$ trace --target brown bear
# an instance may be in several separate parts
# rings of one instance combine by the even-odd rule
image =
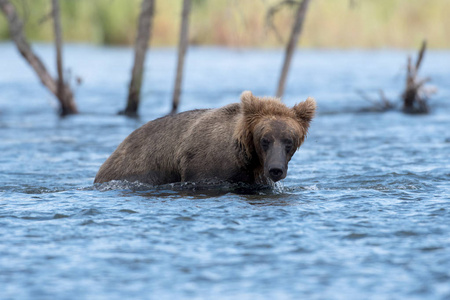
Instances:
[[[116,180],[138,181],[155,185],[179,182],[201,182],[212,181],[241,182],[251,184],[268,184],[285,178],[290,159],[303,142],[315,111],[316,105],[313,97],[288,109],[278,98],[254,97],[251,92],[247,91],[241,94],[241,103],[234,103],[218,109],[209,109],[195,110],[167,116],[151,121],[136,130],[127,137],[101,167],[97,174],[94,182],[99,183]]]

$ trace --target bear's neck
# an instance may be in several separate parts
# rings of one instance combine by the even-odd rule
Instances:
[[[241,173],[240,177],[242,177],[242,181],[253,184],[254,183],[267,184],[267,179],[264,175],[264,169],[260,162],[259,157],[254,149],[249,150],[237,140],[236,139],[237,157],[238,163],[240,167],[240,173]]]

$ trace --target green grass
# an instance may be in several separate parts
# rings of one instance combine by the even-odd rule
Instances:
[[[450,48],[450,19],[445,12],[450,12],[450,0],[353,0],[354,6],[350,5],[350,0],[312,0],[300,42],[303,47],[336,48],[375,48],[379,47],[418,48],[422,39],[426,38],[431,48]],[[190,39],[192,44],[240,47],[277,47],[284,45],[266,25],[265,18],[268,7],[280,1],[276,0],[194,0],[190,24]],[[140,8],[140,0],[60,0],[65,41],[115,45],[132,45],[135,38],[137,20]],[[157,46],[173,46],[177,45],[182,0],[157,0],[151,44]],[[11,0],[25,21],[26,34],[31,40],[48,42],[53,40],[52,23],[51,18],[43,23],[39,21],[50,12],[50,0]],[[294,8],[285,7],[274,17],[274,21],[285,42],[289,35]],[[8,28],[5,18],[0,16],[0,39],[4,40],[9,38]]]

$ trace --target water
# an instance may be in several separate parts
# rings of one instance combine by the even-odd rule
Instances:
[[[316,97],[320,109],[306,142],[291,161],[287,179],[273,190],[244,194],[222,191],[175,188],[150,189],[134,184],[118,182],[95,187],[92,183],[98,168],[128,134],[140,125],[169,111],[176,56],[175,49],[152,49],[148,62],[140,120],[115,115],[124,106],[132,56],[130,48],[100,48],[82,45],[68,45],[65,54],[72,79],[80,75],[84,83],[75,90],[81,114],[61,119],[53,111],[54,100],[42,87],[11,44],[0,44],[0,202],[0,299],[383,299],[450,299],[450,80],[450,51],[432,51],[427,53],[421,74],[431,77],[440,91],[431,100],[432,114],[419,116],[405,115],[396,111],[382,114],[357,112],[370,105],[355,93],[356,88],[375,93],[381,87],[391,99],[397,98],[402,89],[406,56],[415,51],[342,51],[304,50],[297,53],[289,80],[285,103],[291,105],[310,96]],[[192,48],[189,53],[181,109],[217,107],[236,101],[243,90],[251,90],[257,95],[273,95],[282,57],[282,50],[227,50],[215,48]],[[48,65],[53,65],[53,48],[40,44],[36,49]]]

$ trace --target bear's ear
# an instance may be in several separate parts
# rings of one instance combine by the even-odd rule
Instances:
[[[309,97],[304,101],[299,103],[293,107],[293,109],[295,113],[298,120],[299,121],[307,128],[309,127],[309,124],[313,117],[314,117],[316,108],[316,104],[315,100],[311,97]]]
[[[242,93],[240,97],[242,103],[246,103],[251,101],[254,97],[251,91],[246,91],[242,92]]]
[[[244,115],[252,115],[258,112],[261,108],[261,101],[260,101],[253,95],[251,91],[244,91],[241,95],[241,106],[243,110]]]

